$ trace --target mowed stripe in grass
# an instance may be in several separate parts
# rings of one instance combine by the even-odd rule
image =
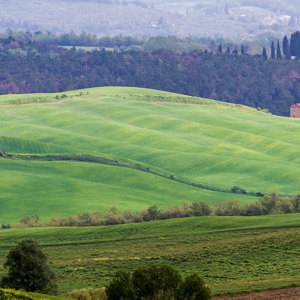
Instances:
[[[185,104],[185,100],[193,102],[195,98],[142,89],[112,88],[91,89],[88,95],[76,97],[70,102],[59,104],[27,105],[6,108],[2,106],[4,126],[0,129],[0,136],[32,140],[36,142],[45,143],[58,147],[68,147],[69,153],[85,153],[145,164],[155,169],[213,186],[230,189],[233,185],[238,185],[250,191],[287,193],[296,195],[299,191],[300,159],[298,154],[300,145],[298,134],[300,123],[295,120],[273,116],[248,108],[204,100],[204,104]],[[22,152],[24,147],[16,147],[15,152]]]
[[[0,110],[1,114],[0,127],[0,150],[13,153],[43,154],[47,153],[84,154],[98,156],[139,165],[163,173],[169,180],[173,176],[219,189],[229,190],[234,186],[239,186],[251,192],[290,194],[298,194],[300,181],[299,155],[300,143],[298,136],[300,121],[270,115],[250,108],[204,99],[145,89],[109,87],[67,92],[67,101],[52,102],[56,94],[44,95],[40,103],[36,103],[41,95],[11,95],[0,97]],[[5,164],[0,170],[1,177],[6,178],[1,198],[6,213],[3,217],[3,221],[12,219],[15,214],[14,208],[21,204],[18,216],[36,211],[46,218],[54,214],[67,215],[88,210],[105,210],[114,204],[121,209],[139,209],[154,204],[164,207],[176,205],[181,201],[205,201],[209,203],[235,199],[249,202],[253,199],[231,194],[214,193],[190,187],[135,170],[127,170],[115,167],[108,170],[105,166],[80,163],[24,162],[15,160]],[[109,181],[98,175],[104,168],[109,175]],[[15,105],[13,100],[19,96],[25,104]],[[44,202],[50,203],[43,208],[38,205]],[[127,182],[126,178],[132,178],[133,186]],[[35,206],[28,207],[29,201],[34,201]],[[95,172],[97,179],[90,179]],[[22,170],[16,170],[18,165]]]
[[[111,226],[79,228],[37,228],[4,230],[0,231],[0,267],[8,250],[21,239],[33,238],[42,244],[50,259],[53,267],[58,275],[60,290],[65,293],[74,288],[93,286],[97,287],[105,285],[117,269],[131,271],[138,267],[151,264],[167,264],[173,266],[185,275],[195,272],[200,273],[211,287],[214,294],[230,292],[238,292],[287,286],[294,284],[300,284],[300,280],[298,272],[300,248],[300,214],[257,217],[203,217]],[[0,273],[4,273],[4,269],[0,269]]]

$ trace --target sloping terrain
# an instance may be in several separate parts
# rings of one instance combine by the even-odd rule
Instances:
[[[35,228],[0,230],[0,275],[4,274],[3,262],[8,251],[18,242],[23,239],[31,238],[39,242],[47,254],[58,277],[59,290],[66,293],[75,288],[94,287],[100,287],[106,284],[117,270],[131,271],[142,266],[154,264],[166,264],[174,267],[184,276],[196,272],[203,276],[207,284],[211,287],[213,294],[236,293],[299,285],[300,241],[300,214],[290,214],[255,217],[203,217],[150,222],[146,223],[95,227]]]
[[[46,218],[56,215],[67,215],[85,211],[105,210],[114,205],[121,209],[139,209],[155,204],[165,208],[185,201],[201,200],[210,203],[233,199],[252,201],[252,197],[230,193],[232,186],[239,186],[252,195],[274,192],[295,195],[299,193],[300,167],[298,130],[300,126],[299,120],[278,117],[245,107],[222,103],[210,100],[144,89],[108,87],[69,92],[64,94],[10,95],[0,97],[0,147],[3,157],[0,161],[1,191],[0,200],[2,209],[1,222],[14,221],[25,215],[37,214]]]

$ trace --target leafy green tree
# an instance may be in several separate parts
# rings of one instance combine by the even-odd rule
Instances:
[[[154,266],[143,267],[135,270],[132,276],[133,283],[136,293],[137,299],[154,299],[159,297],[159,299],[165,299],[167,300],[172,299],[177,292],[180,284],[182,280],[180,275],[178,271],[169,266],[163,265],[152,265]]]
[[[37,242],[30,240],[23,240],[12,249],[7,256],[4,265],[4,267],[8,269],[8,274],[2,278],[0,286],[17,289],[23,289],[32,292],[41,292],[50,294],[54,294],[57,290],[56,279],[54,272],[51,270],[47,260],[47,256],[43,252]]]
[[[132,281],[131,275],[128,273],[123,271],[120,271],[116,272],[113,278],[106,288],[106,293],[108,300],[118,300],[122,299],[131,300],[137,299],[136,298],[134,287]]]
[[[211,299],[211,293],[209,287],[206,286],[204,280],[197,274],[195,273],[191,275],[186,277],[182,283],[180,287],[179,295],[178,299],[183,300],[204,300]]]
[[[159,219],[158,218],[160,213],[159,209],[157,205],[153,205],[153,206],[148,207],[147,211],[144,217],[145,220],[151,220],[151,221]]]

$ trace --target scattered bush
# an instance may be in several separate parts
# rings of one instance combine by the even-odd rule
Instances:
[[[215,207],[215,215],[220,216],[234,216],[241,215],[241,212],[242,210],[240,202],[236,200],[232,200],[222,203],[218,203]]]
[[[298,195],[292,200],[293,208],[294,212],[300,212],[300,195]]]
[[[11,225],[9,224],[2,224],[1,228],[4,229],[10,229],[11,227]]]
[[[31,216],[26,216],[20,220],[19,226],[22,227],[36,227],[41,226],[40,220],[39,216],[35,215]]]
[[[244,206],[242,210],[241,215],[246,216],[257,216],[265,214],[264,210],[262,206],[259,202],[253,202],[255,203],[251,203],[244,205]]]
[[[191,209],[193,213],[194,216],[209,216],[211,213],[211,208],[206,203],[202,202],[193,202],[191,205]]]
[[[231,192],[237,194],[247,194],[247,191],[244,189],[237,186],[233,186],[231,189]]]
[[[201,300],[210,299],[211,297],[211,292],[209,288],[205,283],[204,280],[197,274],[195,273],[191,275],[186,277],[180,286],[178,299],[187,300]]]

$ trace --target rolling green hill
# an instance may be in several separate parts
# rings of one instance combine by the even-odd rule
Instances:
[[[300,252],[299,228],[300,214],[296,214],[256,217],[204,217],[159,221],[137,224],[130,224],[98,227],[36,228],[0,230],[0,277],[5,271],[2,267],[6,253],[19,241],[28,238],[33,238],[41,244],[58,276],[59,291],[66,293],[75,288],[94,287],[100,287],[106,284],[117,269],[131,271],[139,267],[151,264],[168,264],[179,270],[181,274],[185,275],[197,272],[203,277],[212,290],[213,294],[248,291],[295,285],[300,285],[299,272]]]
[[[300,145],[298,135],[300,124],[298,120],[278,117],[245,107],[198,98],[145,89],[117,87],[105,87],[69,92],[62,94],[10,95],[0,96],[0,150],[10,156],[0,159],[1,216],[0,222],[14,222],[25,215],[36,214],[46,218],[56,215],[69,215],[84,211],[106,210],[114,205],[121,209],[139,209],[154,204],[164,207],[173,206],[184,200],[189,201],[202,200],[210,203],[233,199],[250,202],[253,198],[229,193],[232,186],[239,186],[250,192],[293,194],[299,193],[300,170],[299,165],[300,159],[298,154]]]

